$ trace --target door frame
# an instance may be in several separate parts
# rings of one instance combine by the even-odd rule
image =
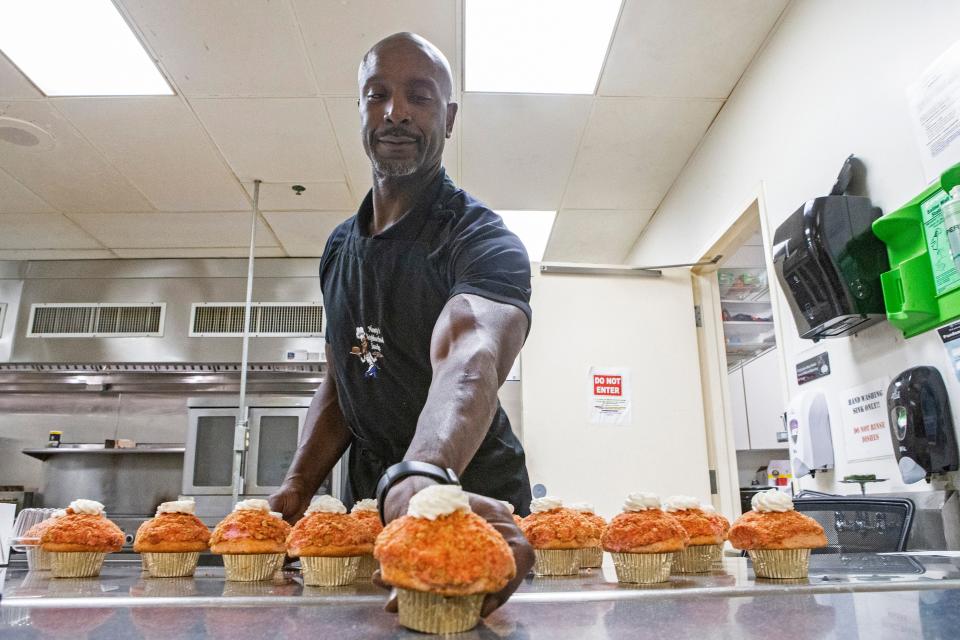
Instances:
[[[721,312],[719,285],[715,273],[718,269],[717,264],[691,268],[691,275],[695,304],[699,307],[701,320],[697,329],[708,458],[711,468],[716,475],[717,490],[715,507],[723,513],[735,516],[741,514],[737,459],[727,374],[727,362]],[[780,301],[775,280],[771,251],[773,232],[769,227],[765,199],[764,186],[761,182],[747,201],[698,256],[698,261],[705,262],[718,255],[728,256],[755,232],[758,221],[764,248],[764,260],[768,278],[779,369],[784,375],[786,370]],[[784,399],[789,397],[785,375],[780,376]]]

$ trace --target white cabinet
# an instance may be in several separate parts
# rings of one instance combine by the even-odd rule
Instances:
[[[737,368],[736,370],[728,374],[728,387],[733,425],[735,450],[746,450],[750,448],[747,413],[743,374],[742,368]]]
[[[781,374],[778,364],[777,351],[774,349],[743,366],[742,370],[750,449],[784,449],[788,447],[781,417],[785,409],[785,400],[782,393]]]

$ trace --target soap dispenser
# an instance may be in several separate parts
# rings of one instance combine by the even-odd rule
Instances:
[[[887,393],[887,401],[890,420],[889,425],[900,472],[904,483],[909,484],[930,479],[933,474],[955,471],[960,467],[960,458],[947,389],[940,373],[934,366],[919,366],[907,370],[898,375],[890,384]]]
[[[954,187],[950,192],[950,199],[945,202],[941,205],[941,210],[953,261],[956,268],[960,271],[960,185]]]

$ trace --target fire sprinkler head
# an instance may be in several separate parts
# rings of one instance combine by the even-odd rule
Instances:
[[[301,185],[297,184],[291,187],[292,189],[295,193],[295,195],[300,196],[306,189],[307,188]]]

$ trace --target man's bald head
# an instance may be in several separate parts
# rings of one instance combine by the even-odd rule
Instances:
[[[372,46],[363,57],[358,70],[358,85],[362,89],[366,78],[375,64],[377,58],[389,56],[393,53],[400,51],[406,52],[415,51],[423,55],[425,59],[429,61],[435,72],[435,77],[447,102],[451,102],[453,93],[453,75],[449,62],[441,51],[434,45],[423,37],[411,32],[399,32],[386,37]]]

